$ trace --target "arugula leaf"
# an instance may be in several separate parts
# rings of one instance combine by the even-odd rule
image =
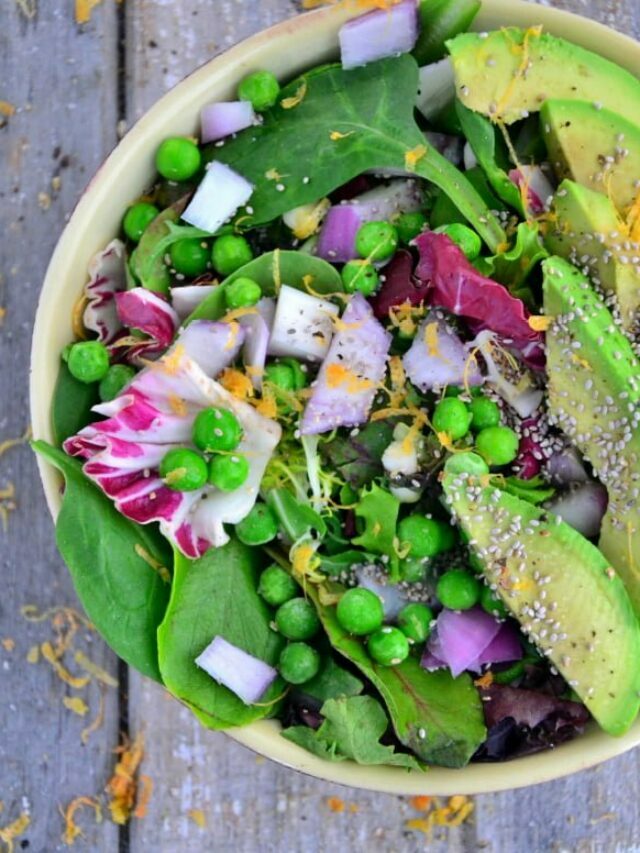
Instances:
[[[281,732],[284,737],[303,746],[324,758],[335,760],[351,759],[359,764],[370,765],[384,764],[405,767],[411,769],[423,769],[421,764],[412,755],[396,752],[393,746],[384,746],[378,741],[388,728],[388,718],[379,702],[371,696],[356,696],[327,700],[322,707],[321,712],[325,719],[320,728],[309,736],[310,728],[297,725]]]
[[[159,213],[146,229],[129,261],[129,269],[142,286],[150,290],[167,295],[169,291],[170,275],[164,259],[169,247],[178,240],[212,237],[209,233],[192,226],[181,226],[177,224],[181,213],[186,205],[186,197]]]
[[[446,54],[446,42],[460,33],[468,31],[481,6],[480,0],[421,0],[418,8],[420,23],[420,34],[412,52],[419,64],[423,65],[435,62],[443,58]]]
[[[89,423],[91,419],[91,408],[99,402],[98,385],[94,383],[89,384],[80,382],[72,376],[65,361],[61,361],[52,404],[52,425],[56,444],[60,445],[68,438],[74,435]]]
[[[362,534],[352,539],[352,543],[374,553],[391,556],[395,555],[394,542],[396,534],[396,527],[400,504],[399,500],[389,492],[381,488],[377,484],[373,483],[368,491],[364,491],[355,509],[356,516],[364,521],[364,530]]]
[[[154,527],[137,525],[120,514],[109,499],[83,475],[80,462],[42,441],[34,441],[32,448],[63,473],[66,483],[62,508],[56,522],[56,540],[59,550],[69,569],[78,596],[87,614],[105,640],[118,656],[147,676],[162,682],[158,665],[156,630],[164,615],[169,598],[169,583],[162,576],[171,565],[171,554],[168,544]]]
[[[242,218],[241,227],[249,227],[272,220],[295,207],[321,198],[369,169],[414,169],[416,174],[444,190],[493,251],[504,241],[505,235],[500,225],[462,173],[444,158],[434,147],[426,145],[424,136],[415,121],[413,106],[418,88],[418,66],[410,55],[405,54],[346,71],[339,66],[331,65],[306,73],[283,89],[281,101],[265,114],[263,125],[246,129],[220,148],[210,147],[205,154],[206,159],[224,162],[253,183],[255,188],[250,203],[253,213]],[[304,92],[302,100],[292,109],[283,109],[282,100]]]
[[[505,170],[499,163],[500,157],[496,135],[496,128],[486,117],[469,109],[461,102],[456,100],[456,111],[464,133],[479,163],[485,172],[490,184],[499,197],[522,215],[524,215],[520,190],[513,184]]]
[[[217,320],[227,312],[225,296],[225,288],[239,277],[247,277],[257,282],[265,296],[276,296],[282,282],[292,287],[314,293],[329,294],[344,291],[341,278],[335,267],[323,260],[297,251],[276,249],[250,261],[229,276],[207,296],[194,312],[187,318],[186,323],[199,319]]]
[[[268,704],[283,690],[280,678],[269,688],[260,705],[247,706],[227,688],[219,684],[195,664],[195,659],[215,636],[219,635],[250,654],[272,665],[277,662],[284,639],[270,628],[271,612],[256,591],[258,567],[262,558],[261,552],[232,539],[226,546],[209,550],[199,560],[191,561],[177,553],[175,558],[174,581],[168,608],[158,631],[158,641],[160,668],[165,685],[172,693],[198,711],[197,716],[210,728],[224,728],[243,725],[272,714],[276,706]]]
[[[535,308],[533,297],[529,288],[524,286],[526,281],[536,264],[550,256],[541,242],[539,224],[535,222],[523,222],[518,225],[515,243],[511,249],[506,252],[485,258],[479,258],[476,266],[485,275],[507,286],[513,295],[526,301],[530,308]]]
[[[394,423],[390,421],[381,420],[370,422],[355,436],[338,436],[328,442],[322,442],[319,446],[319,453],[325,461],[338,475],[355,488],[359,488],[369,483],[383,472],[381,458],[384,451],[392,440]]]
[[[266,496],[266,502],[277,517],[281,528],[291,542],[296,542],[312,530],[316,531],[321,537],[325,535],[327,529],[323,518],[310,506],[298,500],[286,489],[272,489]]]
[[[329,654],[317,675],[305,683],[300,689],[303,693],[324,702],[329,699],[359,695],[364,688],[364,683],[335,662]]]
[[[340,553],[329,555],[318,553],[321,561],[319,569],[329,575],[336,576],[347,570],[353,565],[363,564],[368,563],[375,559],[374,555],[362,551],[348,550]]]
[[[556,489],[548,484],[541,476],[538,476],[525,480],[512,476],[506,478],[500,489],[534,505],[538,505],[544,503],[555,495]]]

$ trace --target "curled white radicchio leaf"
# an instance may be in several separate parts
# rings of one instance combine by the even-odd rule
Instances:
[[[90,279],[85,288],[85,294],[88,300],[83,319],[86,328],[97,333],[99,341],[108,344],[114,340],[122,329],[123,325],[118,315],[115,298],[115,294],[126,289],[125,250],[124,244],[116,238],[92,258],[88,268]]]

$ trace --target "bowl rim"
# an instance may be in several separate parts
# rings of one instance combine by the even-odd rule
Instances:
[[[49,358],[61,341],[69,340],[69,281],[86,278],[85,271],[72,270],[71,261],[78,255],[88,259],[95,250],[82,247],[85,238],[101,249],[116,232],[110,225],[98,227],[101,205],[108,207],[110,188],[132,158],[149,171],[148,155],[150,141],[166,135],[167,118],[191,111],[205,103],[216,86],[222,88],[254,68],[267,67],[286,75],[299,71],[310,63],[289,60],[288,39],[313,40],[316,53],[329,55],[337,49],[337,30],[344,21],[361,13],[349,1],[303,14],[279,23],[244,40],[200,66],[157,101],[133,126],[90,179],[57,243],[46,272],[38,302],[32,341],[30,368],[30,406],[34,438],[51,441],[50,404],[57,360]],[[615,739],[592,727],[583,735],[555,749],[501,763],[473,764],[461,769],[431,768],[425,773],[384,766],[359,766],[352,762],[331,763],[316,757],[279,736],[279,722],[264,719],[243,728],[226,731],[235,741],[285,766],[323,780],[369,790],[397,794],[478,794],[508,790],[557,779],[620,755],[640,744],[640,720],[623,736]],[[472,29],[491,29],[501,25],[528,26],[541,23],[546,29],[607,57],[640,75],[640,45],[633,39],[573,13],[517,0],[485,0]],[[60,475],[40,457],[36,459],[48,507],[54,520],[61,506]],[[93,238],[93,227],[87,234],[88,222],[99,232]],[[55,324],[56,310],[61,316]]]

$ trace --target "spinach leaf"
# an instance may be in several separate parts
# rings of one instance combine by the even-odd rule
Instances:
[[[338,436],[330,441],[320,443],[319,452],[325,462],[341,477],[354,488],[361,488],[383,472],[381,460],[382,454],[391,441],[394,427],[394,422],[381,420],[368,423],[357,435]]]
[[[91,408],[99,402],[98,383],[89,384],[80,382],[72,376],[65,361],[61,361],[52,404],[52,423],[54,436],[56,444],[60,445],[68,438],[76,434],[91,421]]]
[[[313,697],[323,702],[329,699],[359,695],[364,688],[364,683],[335,662],[329,654],[317,675],[305,683],[300,689],[303,693]]]
[[[515,243],[511,249],[503,253],[486,258],[480,258],[476,265],[483,274],[507,286],[512,294],[528,303],[530,308],[534,308],[533,297],[530,290],[524,286],[527,279],[536,265],[549,256],[540,239],[538,222],[523,222],[518,225]]]
[[[430,227],[434,229],[444,225],[455,223],[466,224],[465,218],[446,195],[441,191],[437,192],[429,217]],[[488,182],[485,173],[479,165],[465,172],[465,176],[475,188],[486,204],[491,210],[500,211],[504,208],[504,204],[494,193]]]
[[[250,204],[254,212],[242,218],[242,227],[249,227],[272,220],[295,207],[321,198],[369,169],[409,169],[445,191],[493,251],[506,239],[502,228],[465,177],[434,148],[425,144],[425,138],[415,121],[413,108],[418,87],[418,66],[410,54],[382,60],[348,71],[334,65],[311,71],[284,88],[281,102],[266,113],[262,126],[249,128],[219,148],[209,148],[205,156],[226,163],[255,185]],[[303,98],[291,109],[282,108],[283,100],[297,96]]]
[[[222,283],[211,292],[188,318],[187,323],[197,319],[217,320],[227,312],[224,288],[240,277],[249,277],[260,285],[265,296],[275,296],[283,283],[298,289],[325,294],[342,292],[344,288],[339,274],[335,267],[323,260],[297,251],[276,249],[250,261],[225,279]]]
[[[454,679],[447,670],[428,672],[421,667],[417,659],[410,657],[398,666],[384,667],[371,660],[362,641],[346,632],[337,621],[334,607],[321,604],[317,585],[308,584],[307,595],[314,603],[323,626],[334,649],[351,661],[375,687],[385,701],[396,736],[422,760],[446,767],[460,767],[465,766],[486,737],[481,699],[471,679],[466,673]]]
[[[71,574],[76,591],[87,614],[105,640],[121,658],[147,676],[162,682],[158,665],[156,630],[164,615],[169,598],[169,584],[166,579],[167,567],[171,567],[171,554],[168,544],[155,528],[137,525],[120,514],[108,498],[84,476],[79,462],[42,441],[35,441],[32,445],[35,451],[63,473],[66,483],[62,507],[56,523],[56,542]]]
[[[411,769],[424,769],[414,756],[396,752],[393,746],[383,746],[379,740],[388,728],[388,718],[380,703],[372,697],[366,695],[327,700],[322,707],[321,712],[325,719],[320,728],[309,737],[310,728],[298,726],[287,729],[281,733],[284,737],[305,747],[326,758],[337,760],[351,759],[359,764],[370,765],[384,764],[405,767]]]
[[[390,556],[394,555],[394,542],[396,535],[396,527],[400,504],[399,500],[392,494],[373,483],[368,491],[364,491],[355,509],[356,516],[364,522],[364,529],[362,534],[352,540],[353,544],[371,552]]]
[[[169,247],[178,240],[210,237],[210,233],[191,226],[181,226],[177,224],[180,216],[186,205],[186,197],[161,212],[145,230],[129,262],[129,269],[142,286],[152,291],[168,295],[170,283],[170,274],[164,259]]]
[[[493,189],[500,198],[522,215],[524,214],[520,190],[513,184],[503,166],[507,167],[506,158],[502,157],[496,134],[496,129],[489,119],[482,115],[471,110],[457,100],[456,109],[463,131],[480,165],[484,171]],[[498,251],[496,246],[493,251]]]
[[[227,688],[219,684],[195,664],[195,659],[217,634],[252,655],[272,665],[277,661],[283,642],[282,637],[270,628],[271,612],[256,591],[258,569],[262,558],[261,552],[232,539],[225,547],[208,550],[200,559],[193,562],[176,553],[173,588],[165,617],[158,630],[158,640],[160,668],[166,686],[173,694],[191,706],[205,725],[216,729],[244,725],[271,714],[276,706],[268,704],[282,692],[283,682],[278,678],[264,696],[261,705],[247,706]]]
[[[469,29],[472,22],[481,7],[481,0],[421,0],[419,7],[420,33],[412,54],[420,65],[432,63],[442,59],[446,53],[446,41]]]

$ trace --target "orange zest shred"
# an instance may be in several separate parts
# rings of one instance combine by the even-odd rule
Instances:
[[[80,25],[88,23],[91,18],[93,9],[100,4],[103,0],[75,0],[75,22]]]
[[[77,650],[74,656],[75,662],[83,669],[90,674],[93,678],[109,687],[118,687],[118,682],[111,674],[88,658],[81,650]]]
[[[0,442],[0,457],[6,452],[14,447],[22,445],[28,442],[32,437],[32,433],[31,426],[28,426],[22,436],[17,438],[9,439]]]
[[[18,818],[11,823],[5,826],[0,828],[0,841],[7,845],[6,853],[13,853],[14,849],[14,840],[24,833],[30,824],[30,816],[24,811]]]
[[[349,131],[345,133],[335,130],[330,132],[329,136],[331,141],[337,141],[348,137],[354,134],[356,131]]]
[[[114,751],[121,756],[116,764],[113,775],[107,784],[105,789],[110,798],[108,804],[113,822],[119,825],[125,825],[133,812],[137,797],[138,781],[136,774],[144,755],[144,737],[140,732],[132,742],[126,741]]]
[[[80,697],[74,697],[64,696],[62,701],[65,707],[70,710],[75,714],[79,716],[85,716],[90,708],[85,701]]]
[[[499,119],[508,107],[518,83],[524,77],[528,70],[530,58],[530,39],[541,37],[543,27],[540,25],[530,27],[525,31],[523,41],[521,45],[514,44],[513,48],[522,54],[520,63],[513,75],[502,95],[496,104],[495,117]]]
[[[86,676],[79,677],[73,676],[63,664],[59,660],[50,642],[46,641],[41,644],[40,649],[43,657],[49,662],[57,676],[65,683],[76,689],[80,689],[86,686],[90,682],[90,677]]]
[[[419,161],[424,158],[427,153],[427,148],[424,144],[420,144],[409,150],[406,151],[404,159],[406,169],[411,172],[416,171],[416,168]]]
[[[182,344],[177,344],[172,351],[156,362],[151,363],[155,365],[169,375],[175,375],[180,368],[186,351]]]
[[[147,774],[140,774],[139,778],[140,790],[137,797],[137,801],[135,809],[133,813],[134,818],[143,819],[147,814],[148,807],[153,791],[153,780]]]
[[[468,797],[460,795],[451,796],[446,805],[441,805],[440,798],[432,798],[432,803],[427,804],[427,809],[421,809],[427,812],[425,817],[408,820],[405,824],[406,829],[419,831],[430,837],[435,827],[457,827],[463,824],[474,810],[474,804]]]
[[[285,177],[289,177],[286,175],[280,174],[275,168],[271,168],[265,172],[265,177],[267,180],[278,181]]]
[[[528,325],[533,331],[540,332],[546,332],[552,324],[554,318],[544,315],[533,315],[528,318]]]
[[[342,385],[346,386],[346,392],[349,394],[356,394],[373,387],[372,381],[368,379],[363,379],[340,363],[334,362],[327,365],[326,374],[327,386],[330,388],[336,388]]]
[[[2,639],[1,643],[4,649],[8,652],[12,652],[15,648],[16,643],[14,639],[10,637],[6,637]]]
[[[344,812],[345,808],[345,802],[341,798],[336,796],[332,796],[327,798],[326,803],[329,810],[335,813],[340,813]]]
[[[415,810],[420,811],[428,811],[431,806],[433,797],[429,796],[423,795],[418,795],[410,798],[410,804]]]
[[[277,415],[277,403],[273,394],[263,390],[263,397],[255,405],[255,409],[258,413],[267,418],[275,419]]]
[[[33,645],[29,650],[26,657],[27,662],[31,664],[36,664],[39,660],[40,654],[40,650],[38,645]]]
[[[493,683],[494,677],[492,671],[488,671],[480,677],[474,681],[474,686],[481,688],[486,688],[490,687]]]
[[[150,566],[153,570],[157,572],[162,580],[166,583],[171,583],[171,575],[167,567],[163,565],[157,560],[142,546],[138,542],[134,547],[136,554]]]
[[[291,109],[296,107],[303,101],[307,91],[307,82],[303,81],[298,88],[294,96],[288,97],[280,101],[280,106],[284,109]]]
[[[82,807],[87,807],[93,809],[97,823],[101,823],[102,819],[102,810],[99,802],[97,798],[84,796],[78,796],[71,801],[66,808],[58,807],[65,823],[65,830],[61,837],[62,841],[69,846],[73,845],[77,837],[83,835],[82,831],[79,826],[75,823],[75,814],[78,809]]]
[[[0,100],[0,114],[6,117],[10,117],[15,114],[16,110],[15,106],[7,101],[3,100]]]
[[[101,727],[104,721],[105,707],[104,688],[100,693],[98,713],[92,722],[81,731],[81,742],[86,745],[90,736]]]
[[[187,813],[187,815],[196,825],[202,829],[206,828],[207,824],[206,817],[202,809],[190,809]]]
[[[188,408],[185,400],[175,393],[169,393],[167,396],[167,401],[172,412],[180,417],[185,417],[188,413]]]
[[[257,309],[252,306],[250,307],[243,307],[234,309],[226,313],[219,321],[220,322],[231,323],[243,317],[258,314]]]
[[[254,389],[250,378],[243,372],[234,368],[226,368],[218,378],[218,382],[233,396],[244,401],[254,396]]]

